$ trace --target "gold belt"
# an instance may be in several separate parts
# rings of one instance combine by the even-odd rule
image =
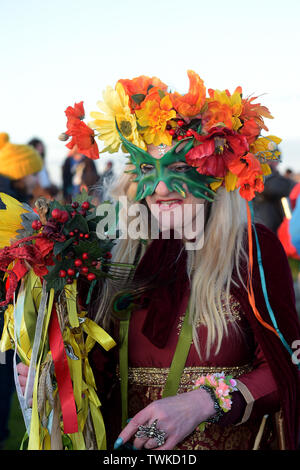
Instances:
[[[192,387],[196,379],[203,375],[223,372],[227,375],[231,375],[236,378],[246,373],[250,372],[253,368],[251,364],[246,364],[246,365],[226,367],[203,366],[195,367],[185,367],[181,378],[179,390],[185,390]],[[128,383],[132,385],[155,387],[163,388],[165,385],[167,377],[169,372],[169,368],[158,368],[136,367],[129,367],[128,372]]]

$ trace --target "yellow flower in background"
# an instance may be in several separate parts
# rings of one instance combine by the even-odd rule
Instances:
[[[4,193],[0,193],[0,249],[6,246],[9,246],[11,242],[18,235],[17,231],[23,228],[21,215],[24,213],[28,213],[31,211],[25,208],[23,204],[18,201],[10,196]]]
[[[281,153],[278,147],[282,140],[276,136],[273,135],[269,135],[265,137],[259,137],[250,147],[250,151],[254,154],[262,159],[271,160],[276,160],[280,158]]]
[[[147,144],[153,144],[157,146],[161,144],[170,145],[172,144],[172,137],[166,129],[167,122],[176,117],[176,111],[172,109],[173,105],[169,95],[167,94],[160,100],[155,99],[151,100],[150,99],[143,103],[141,109],[136,111],[138,122],[141,127],[146,129],[142,131],[144,139]]]
[[[146,150],[146,146],[137,129],[137,125],[135,115],[132,114],[129,106],[129,97],[127,96],[121,83],[117,83],[116,88],[108,87],[106,89],[103,93],[103,101],[99,101],[97,104],[100,109],[103,113],[97,112],[91,112],[91,117],[96,119],[89,124],[99,133],[98,139],[104,141],[105,147],[101,153],[106,152],[113,153],[119,150],[121,142],[116,126],[116,121],[122,134],[126,139],[142,149]]]

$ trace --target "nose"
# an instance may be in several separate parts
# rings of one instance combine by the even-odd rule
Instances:
[[[169,194],[170,192],[164,181],[159,181],[155,189],[155,193],[159,196],[165,196]]]

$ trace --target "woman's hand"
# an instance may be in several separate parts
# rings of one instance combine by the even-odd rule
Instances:
[[[17,369],[19,381],[23,395],[24,395],[27,381],[28,375],[29,367],[24,364],[20,362],[17,366]]]
[[[147,448],[145,449],[167,450],[171,450],[186,437],[193,432],[199,424],[215,414],[214,404],[212,399],[208,393],[202,389],[198,389],[193,391],[180,394],[159,400],[153,402],[134,416],[120,434],[115,444],[115,450],[129,440],[135,435],[140,425],[149,426],[157,419],[157,429],[165,432],[165,442],[162,446],[158,447],[156,439],[144,438],[135,438],[133,444],[136,449]]]

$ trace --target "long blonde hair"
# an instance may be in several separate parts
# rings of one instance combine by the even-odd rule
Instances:
[[[206,357],[210,354],[212,346],[216,342],[215,354],[219,351],[223,336],[228,333],[228,319],[231,314],[230,309],[230,287],[232,283],[232,274],[235,267],[241,282],[242,280],[239,270],[240,262],[243,258],[247,262],[247,254],[243,245],[246,222],[246,210],[245,203],[236,191],[228,192],[222,187],[218,189],[214,202],[211,205],[209,217],[205,227],[204,244],[200,250],[187,250],[188,258],[187,269],[191,284],[191,293],[189,303],[189,314],[193,329],[193,341],[200,356],[200,350],[197,329],[200,323],[207,326]],[[134,263],[138,250],[141,249],[140,258],[147,248],[139,242],[129,237],[118,241],[113,250],[113,260],[120,263]],[[118,287],[111,280],[107,280],[104,284],[100,303],[96,317],[97,321],[108,327],[110,320],[109,301],[117,292]],[[128,207],[133,203],[136,185],[128,174],[123,174],[111,193],[116,198],[127,195]]]

